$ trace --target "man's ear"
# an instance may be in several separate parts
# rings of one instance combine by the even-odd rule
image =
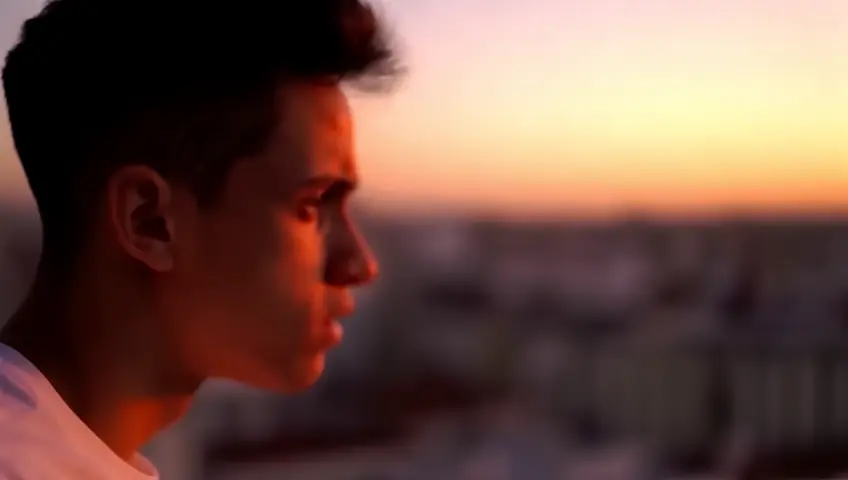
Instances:
[[[139,165],[130,165],[119,168],[109,179],[107,189],[107,206],[109,214],[110,226],[120,247],[133,258],[141,262],[152,270],[158,272],[165,272],[173,268],[174,260],[173,244],[174,232],[174,219],[171,186],[160,174],[150,167]]]

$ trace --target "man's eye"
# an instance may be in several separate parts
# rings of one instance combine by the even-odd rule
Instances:
[[[298,215],[300,219],[307,222],[311,222],[319,220],[324,203],[322,199],[317,197],[315,198],[311,198],[303,201],[298,208]]]

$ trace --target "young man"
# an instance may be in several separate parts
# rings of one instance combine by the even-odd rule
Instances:
[[[373,10],[358,0],[240,0],[236,2],[197,0],[52,0],[39,15],[25,23],[20,41],[8,55],[2,77],[15,144],[43,222],[42,257],[31,293],[0,336],[0,479],[156,479],[156,470],[135,452],[154,434],[183,414],[198,386],[208,377],[224,377],[280,392],[295,392],[310,386],[322,372],[325,352],[341,340],[340,320],[354,309],[349,289],[374,280],[376,265],[346,212],[346,202],[357,183],[351,116],[341,86],[349,79],[374,90],[398,74],[396,60]]]

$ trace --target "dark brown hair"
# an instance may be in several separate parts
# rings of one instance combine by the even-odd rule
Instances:
[[[145,163],[157,169],[163,176],[190,184],[202,203],[212,203],[233,161],[261,149],[277,121],[273,96],[281,80],[337,79],[372,89],[383,88],[399,75],[400,69],[386,32],[373,9],[359,0],[52,0],[38,15],[24,23],[20,40],[7,56],[2,75],[14,143],[43,220],[45,256],[72,257],[84,234],[88,213],[110,173],[125,163]]]

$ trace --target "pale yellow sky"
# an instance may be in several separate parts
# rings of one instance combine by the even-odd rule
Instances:
[[[660,212],[723,210],[735,206],[750,210],[848,209],[848,2],[841,0],[545,0],[385,0],[384,5],[405,47],[412,73],[399,92],[389,99],[356,99],[361,166],[365,180],[364,196],[379,208],[479,208],[510,213],[559,211],[593,213],[639,208]],[[0,187],[21,190],[22,182],[0,139]],[[12,0],[21,12],[34,11],[35,0]],[[9,36],[0,23],[0,41]]]

